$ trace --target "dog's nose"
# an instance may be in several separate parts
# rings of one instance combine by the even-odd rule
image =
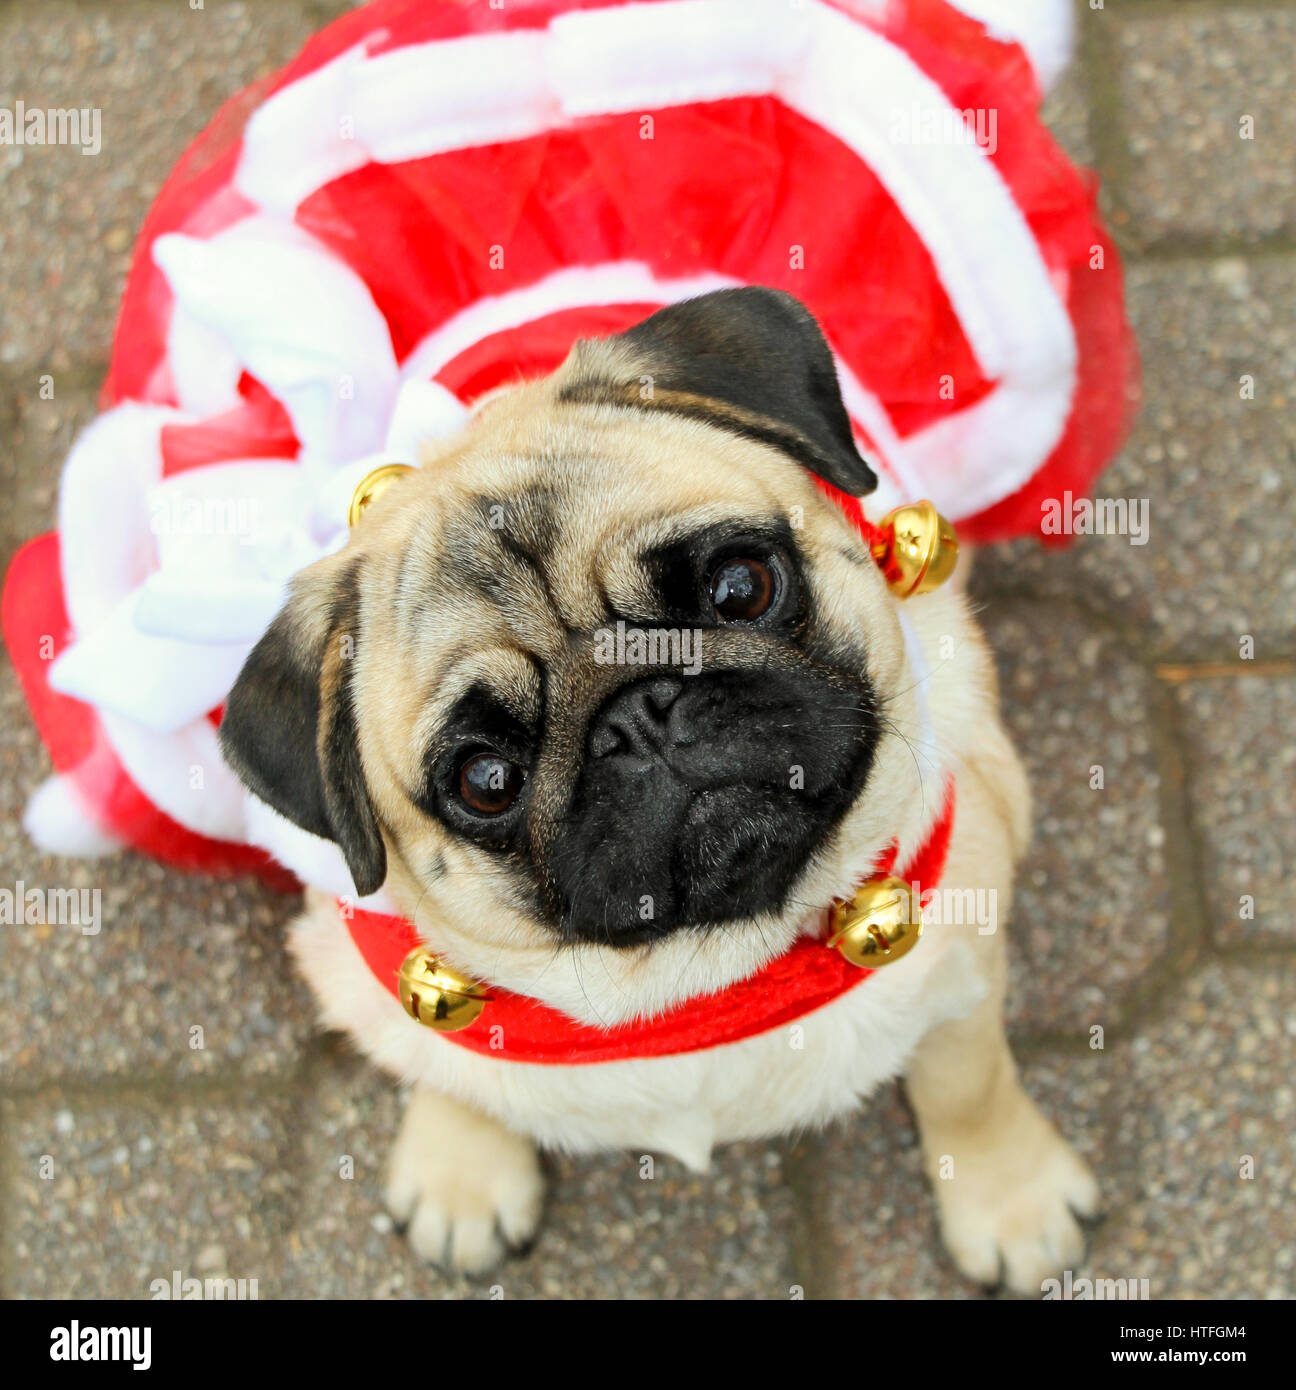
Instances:
[[[597,718],[590,736],[590,753],[593,758],[603,758],[621,753],[638,758],[650,757],[660,751],[669,738],[668,724],[669,712],[683,690],[683,679],[663,675],[635,682],[624,687],[607,703]]]

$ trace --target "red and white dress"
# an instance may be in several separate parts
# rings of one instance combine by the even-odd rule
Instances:
[[[1094,212],[1094,183],[1071,165],[1037,118],[1041,90],[1066,61],[1069,0],[510,0],[502,6],[379,0],[328,26],[285,70],[229,101],[168,177],[138,239],[99,417],[75,444],[62,477],[58,533],[31,542],[14,560],[4,594],[5,637],[57,772],[32,798],[25,823],[45,849],[86,854],[126,844],[185,867],[294,873],[330,892],[352,891],[336,848],[291,826],[247,794],[221,759],[215,730],[225,694],[295,571],[344,542],[346,503],[356,480],[382,456],[411,460],[420,440],[454,430],[482,392],[557,367],[576,338],[621,331],[667,301],[748,282],[786,289],[808,304],[828,335],[859,442],[883,478],[877,506],[926,495],[976,542],[1038,532],[1043,499],[1086,490],[1121,440],[1136,369],[1115,253]]]

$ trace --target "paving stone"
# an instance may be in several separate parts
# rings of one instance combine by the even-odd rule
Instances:
[[[1291,55],[1296,52],[1296,14],[1289,6],[1231,7],[1181,3],[1153,14],[1111,13],[1109,31],[1115,45],[1122,120],[1129,162],[1116,192],[1129,215],[1132,232],[1144,245],[1166,239],[1251,239],[1296,230],[1296,171],[1290,154],[1296,146],[1296,110],[1290,98]],[[1242,138],[1242,121],[1252,117],[1254,138]]]
[[[1296,1294],[1296,1246],[1292,1240],[1292,1196],[1296,1189],[1296,1084],[1296,971],[1290,961],[1268,961],[1247,967],[1214,965],[1191,972],[1165,1018],[1147,1028],[1127,1046],[1108,1053],[1119,1079],[1113,1098],[1113,1162],[1120,1169],[1129,1201],[1102,1228],[1099,1247],[1104,1275],[1148,1279],[1152,1298],[1293,1298]],[[1248,1156],[1253,1177],[1243,1176]]]
[[[1196,834],[1202,846],[1201,872],[1215,941],[1230,948],[1263,940],[1296,942],[1296,880],[1296,747],[1291,736],[1296,727],[1296,677],[1242,676],[1236,678],[1188,681],[1176,687],[1185,726],[1184,748],[1189,767],[1188,785]],[[1244,918],[1243,896],[1251,898],[1254,917]]]
[[[381,1201],[386,1160],[401,1114],[396,1086],[362,1061],[344,1057],[340,1045],[334,1045],[323,1060],[306,1112],[309,1117],[302,1137],[300,1206],[274,1272],[274,1285],[284,1297],[305,1298],[471,1297],[481,1293],[468,1281],[425,1276],[394,1229]],[[347,1159],[352,1177],[344,1176]]]
[[[1107,1034],[1101,1048],[1029,1058],[1021,1066],[1024,1087],[1099,1175],[1106,1217],[1090,1234],[1089,1248],[1071,1280],[1146,1280],[1150,1299],[1291,1297],[1296,1281],[1296,1251],[1291,1242],[1290,1202],[1296,1186],[1296,1155],[1291,1144],[1296,1096],[1296,969],[1286,964],[1203,968],[1176,982],[1162,1017],[1125,1039]],[[819,1181],[827,1195],[824,1228],[833,1235],[835,1291],[843,1297],[964,1297],[980,1292],[957,1275],[940,1245],[934,1207],[921,1167],[916,1129],[898,1088],[888,1088],[856,1117],[830,1132],[823,1143]],[[1254,1178],[1239,1177],[1247,1155],[1253,1160]]]
[[[0,570],[5,569],[16,550],[28,539],[55,528],[59,481],[63,464],[77,435],[97,414],[98,380],[76,372],[50,374],[42,384],[41,375],[32,370],[17,379],[6,417],[0,417],[7,448],[0,450],[0,494],[8,501],[0,525]],[[53,391],[53,399],[42,399],[42,392]]]
[[[741,1145],[719,1152],[710,1175],[694,1176],[669,1159],[654,1158],[652,1179],[641,1177],[641,1155],[620,1152],[583,1160],[549,1157],[551,1185],[544,1221],[532,1251],[479,1280],[451,1278],[418,1263],[393,1228],[381,1202],[383,1173],[398,1122],[399,1106],[393,1084],[363,1064],[334,1062],[325,1069],[310,1111],[311,1123],[304,1145],[302,1210],[285,1247],[285,1266],[276,1286],[292,1297],[515,1298],[787,1298],[795,1280],[791,1254],[797,1217],[794,1197],[785,1180],[782,1151],[777,1145]],[[354,1179],[340,1178],[340,1159],[354,1158]]]
[[[1044,122],[1072,160],[1083,167],[1092,167],[1096,161],[1094,145],[1090,133],[1089,100],[1088,86],[1081,60],[1064,71],[1044,101],[1041,113]]]
[[[126,1100],[104,1106],[50,1095],[29,1108],[16,1107],[7,1124],[11,1181],[5,1224],[8,1266],[19,1271],[21,1294],[37,1298],[151,1298],[151,1281],[184,1278],[256,1279],[263,1298],[272,1249],[282,1237],[291,1205],[289,1152],[293,1127],[290,1103],[274,1099],[233,1107],[209,1101],[171,1106]]]
[[[973,591],[982,595],[999,590],[1079,597],[1138,634],[1149,654],[1164,659],[1235,660],[1244,634],[1255,637],[1257,659],[1296,652],[1296,463],[1296,323],[1289,308],[1296,299],[1296,256],[1135,266],[1129,273],[1129,305],[1144,359],[1144,409],[1129,444],[1098,482],[1097,496],[1149,500],[1150,539],[1140,546],[1119,535],[1077,537],[1067,551],[1044,550],[1034,538],[980,552],[973,574]],[[1254,378],[1254,400],[1242,399],[1244,375]]]
[[[126,0],[91,7],[71,0],[42,0],[41,4],[0,7],[0,107],[100,109],[102,150],[95,156],[69,145],[0,146],[0,194],[6,210],[0,225],[0,300],[5,310],[0,362],[11,364],[106,360],[133,242],[145,213],[173,163],[229,96],[290,60],[328,13],[300,0],[279,0],[269,5],[213,0],[202,8]]]
[[[1168,893],[1159,800],[1159,776],[1152,729],[1153,680],[1113,636],[1075,611],[1044,604],[991,604],[982,615],[998,664],[1006,723],[1028,770],[1035,802],[1032,847],[1019,870],[1008,935],[1010,954],[1009,1018],[1015,1029],[1070,1033],[1080,1040],[1094,1023],[1110,1027],[1123,1017],[1123,999],[1168,946]],[[1104,786],[1091,790],[1091,767],[1101,766]]]
[[[820,1139],[807,1141],[815,1163],[815,1183],[824,1205],[820,1225],[827,1236],[827,1248],[819,1256],[827,1277],[822,1295],[853,1299],[967,1298],[977,1296],[979,1289],[962,1279],[941,1246],[933,1198],[924,1174],[914,1121],[896,1086],[889,1086],[877,1094],[859,1114],[830,1127]]]
[[[556,1181],[541,1238],[515,1289],[512,1279],[502,1279],[506,1296],[555,1298],[788,1299],[804,1278],[794,1267],[793,1253],[800,1213],[785,1177],[785,1155],[778,1143],[733,1145],[717,1152],[710,1174],[694,1175],[672,1160],[656,1158],[651,1181],[641,1176],[642,1154],[616,1154],[586,1161],[556,1160]]]
[[[1030,766],[1037,804],[1035,847],[1018,880],[1011,1013],[1015,1031],[1076,1036],[1076,1053],[1028,1059],[1026,1086],[1099,1169],[1110,1213],[1077,1277],[1148,1279],[1153,1297],[1296,1297],[1292,1224],[1296,977],[1281,954],[1236,967],[1201,960],[1168,983],[1157,1017],[1139,1026],[1120,1006],[1176,940],[1170,930],[1153,732],[1156,691],[1138,658],[1236,660],[1241,635],[1254,635],[1259,659],[1296,653],[1295,501],[1296,256],[1134,265],[1129,295],[1146,362],[1146,409],[1132,442],[1099,485],[1103,495],[1152,499],[1151,543],[1090,537],[1060,555],[1028,542],[981,555],[975,580],[1001,667],[1009,722]],[[491,1281],[448,1280],[415,1264],[380,1208],[381,1173],[399,1114],[392,1085],[335,1048],[311,1065],[312,1105],[256,1096],[235,1107],[221,1097],[243,1078],[296,1075],[309,1034],[310,1001],[287,973],[281,931],[295,904],[242,882],[218,884],[125,856],[90,864],[36,856],[17,825],[23,799],[48,769],[7,663],[0,666],[0,883],[103,890],[104,931],[0,927],[0,1090],[6,1091],[0,1220],[5,1295],[147,1297],[150,1279],[182,1274],[258,1278],[261,1296],[490,1297]],[[51,521],[58,470],[74,431],[91,416],[130,250],[144,212],[177,156],[232,92],[288,60],[318,23],[351,7],[340,0],[209,1],[201,13],[151,0],[46,0],[39,6],[0,3],[0,105],[101,106],[105,149],[93,159],[63,148],[0,148],[0,371],[0,483],[17,502],[0,525],[0,558]],[[700,1179],[661,1159],[644,1182],[636,1154],[554,1163],[555,1187],[536,1249],[494,1278],[505,1297],[784,1297],[797,1279],[848,1296],[972,1296],[941,1250],[909,1112],[893,1086],[864,1112],[788,1157],[781,1145],[739,1146]],[[1282,237],[1296,228],[1296,120],[1286,93],[1296,13],[1289,5],[1110,6],[1104,16],[1126,123],[1116,175],[1118,230],[1138,245]],[[1188,682],[1178,688],[1191,806],[1217,945],[1292,938],[1282,867],[1292,861],[1291,678]],[[1084,82],[1069,74],[1045,115],[1074,159],[1093,162]],[[1096,612],[996,601],[1007,591],[1071,600]],[[1256,922],[1235,920],[1239,893],[1256,894]],[[57,398],[41,403],[31,383],[48,367]],[[1104,1051],[1083,1046],[1092,1023],[1108,1028]],[[806,1229],[806,1174],[822,1218]],[[1107,789],[1089,792],[1087,770],[1102,761]],[[1237,139],[1242,114],[1256,116],[1256,141]],[[202,1025],[206,1048],[191,1052],[187,1028]],[[337,1175],[343,1153],[356,1160],[354,1181]],[[1255,400],[1240,399],[1242,375],[1255,377]]]
[[[985,1291],[962,1277],[946,1253],[939,1234],[935,1202],[923,1169],[915,1121],[898,1084],[884,1088],[856,1115],[831,1127],[819,1142],[816,1183],[823,1195],[823,1226],[831,1250],[829,1290],[834,1297],[867,1299],[964,1298],[984,1296]],[[1081,1057],[1031,1062],[1022,1069],[1025,1088],[1098,1173],[1103,1172],[1105,1147],[1101,1106],[1108,1090],[1107,1071],[1087,1053]]]
[[[5,733],[0,756],[0,885],[99,891],[101,926],[97,934],[86,934],[79,925],[0,925],[0,1087],[26,1090],[68,1077],[86,1081],[154,1074],[178,1079],[283,1073],[293,1068],[312,1029],[312,1008],[306,989],[291,970],[283,946],[284,928],[298,904],[295,897],[273,893],[248,878],[226,880],[180,873],[133,854],[94,860],[54,860],[35,851],[19,822],[26,796],[50,770],[7,659],[0,664],[0,707]]]

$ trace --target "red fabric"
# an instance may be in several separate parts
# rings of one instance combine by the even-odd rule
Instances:
[[[1124,312],[1121,264],[1109,236],[1095,223],[1090,229],[1095,253],[1100,253],[1101,265],[1093,268],[1088,260],[1070,270],[1068,301],[1079,351],[1077,385],[1065,435],[1043,467],[1018,491],[958,525],[960,535],[979,544],[993,543],[1035,533],[1048,546],[1066,546],[1072,537],[1041,534],[1042,504],[1069,489],[1077,496],[1088,495],[1100,473],[1120,447],[1136,415],[1140,397],[1140,376],[1137,346]]]
[[[388,323],[399,360],[447,318],[480,298],[522,288],[566,267],[628,260],[642,262],[664,279],[710,271],[791,292],[813,309],[832,345],[848,362],[866,364],[865,384],[884,402],[902,435],[969,405],[989,391],[925,246],[878,180],[843,143],[770,96],[741,98],[654,111],[654,140],[641,139],[638,113],[611,114],[523,140],[387,165],[371,164],[335,180],[302,202],[295,220],[349,265],[368,286]],[[958,400],[942,399],[934,360],[958,382]],[[410,258],[409,246],[436,246],[437,256]],[[861,278],[859,265],[885,265],[887,274]],[[803,247],[803,267],[790,266],[791,246]],[[493,265],[490,247],[505,247],[503,265]],[[704,167],[724,167],[724,181],[706,175]]]
[[[467,1028],[439,1035],[469,1050],[510,1061],[572,1065],[681,1054],[728,1044],[785,1025],[837,999],[873,973],[850,964],[823,941],[804,938],[757,973],[714,994],[691,1000],[658,1017],[604,1028],[583,1024],[532,998],[493,988],[482,1016]],[[364,911],[339,902],[339,909],[357,947],[376,977],[396,996],[399,965],[422,940],[412,922],[401,917]],[[954,793],[951,781],[940,818],[902,875],[925,891],[940,884],[953,827]],[[893,845],[874,866],[874,877],[892,873],[897,852]]]
[[[448,361],[437,373],[435,379],[462,400],[475,400],[495,389],[550,374],[560,366],[578,337],[615,335],[635,325],[662,306],[657,303],[630,303],[613,305],[582,307],[554,312],[513,329],[506,329],[483,337]]]
[[[236,459],[272,459],[295,460],[300,447],[286,410],[258,381],[246,375],[240,385],[241,404],[226,413],[191,424],[168,424],[161,430],[162,475],[168,478],[187,470]]]
[[[770,97],[743,97],[655,111],[655,140],[639,139],[638,113],[595,116],[533,138],[352,171],[305,199],[295,219],[361,274],[388,320],[399,359],[427,333],[478,297],[517,288],[564,266],[633,258],[668,277],[709,269],[794,292],[816,314],[834,346],[885,406],[901,438],[977,401],[993,384],[984,380],[923,244],[870,171],[839,141]],[[1021,48],[991,40],[977,23],[938,0],[908,0],[886,9],[881,29],[934,79],[957,108],[996,111],[998,139],[987,155],[1012,191],[1052,270],[1066,281],[1081,348],[1080,383],[1066,432],[1036,477],[1019,492],[959,524],[965,540],[982,543],[1039,531],[1040,501],[1067,489],[1084,494],[1129,427],[1136,377],[1134,343],[1123,313],[1120,264],[1097,219],[1091,182],[1077,171],[1037,119],[1039,92]],[[171,294],[152,259],[152,242],[165,231],[210,235],[251,210],[230,184],[247,118],[262,100],[361,43],[371,53],[464,34],[542,26],[564,10],[607,7],[615,0],[515,0],[506,7],[426,5],[423,0],[379,0],[329,25],[281,72],[230,100],[182,159],[156,199],[137,247],[103,399],[176,403],[164,352]],[[478,347],[476,381],[503,382],[554,356],[544,340],[531,347],[503,334],[493,361]],[[273,443],[248,456],[280,456],[281,425]],[[956,381],[955,399],[941,399],[940,377]],[[505,264],[492,268],[490,246],[506,245]],[[1093,247],[1104,248],[1104,270],[1089,269]],[[789,267],[792,246],[803,247],[804,267]],[[436,247],[435,256],[410,255],[419,246]]]
[[[289,892],[298,886],[294,876],[259,848],[201,837],[178,824],[150,802],[128,776],[107,738],[94,708],[52,689],[47,679],[54,660],[70,642],[71,634],[60,579],[58,535],[48,534],[26,543],[12,560],[4,585],[2,613],[4,640],[13,661],[33,718],[57,771],[69,774],[102,828],[135,849],[181,869],[224,875],[255,872],[272,888]]]

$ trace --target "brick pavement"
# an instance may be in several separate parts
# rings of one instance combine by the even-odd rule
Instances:
[[[1000,664],[1007,717],[1028,758],[1038,802],[1036,843],[1019,879],[1011,1021],[1027,1085],[1102,1172],[1109,1210],[1079,1275],[1149,1278],[1154,1296],[1296,1296],[1290,1213],[1296,1192],[1296,930],[1289,898],[1296,845],[1296,564],[1290,538],[1296,526],[1296,124],[1287,91],[1296,43],[1296,5],[1258,0],[1111,0],[1098,12],[1078,0],[1081,59],[1050,108],[1061,139],[1101,171],[1144,353],[1147,403],[1132,441],[1101,484],[1105,495],[1153,498],[1149,544],[1092,539],[1058,555],[1022,543],[982,557],[974,585]],[[285,969],[281,931],[295,904],[248,886],[182,879],[133,857],[69,866],[35,856],[17,825],[23,799],[47,769],[6,661],[0,668],[0,879],[103,887],[103,936],[5,929],[0,953],[0,1295],[138,1295],[170,1271],[258,1278],[261,1296],[483,1296],[484,1289],[416,1266],[376,1196],[397,1107],[391,1086],[310,1027],[309,1004]],[[76,104],[90,90],[104,110],[105,149],[93,162],[53,148],[0,152],[0,437],[0,484],[13,503],[0,527],[1,559],[52,522],[57,474],[71,435],[92,416],[131,240],[163,174],[224,97],[281,64],[340,3],[207,1],[202,13],[168,0],[0,0],[0,103]],[[548,1223],[532,1253],[497,1276],[507,1296],[783,1297],[797,1284],[814,1296],[976,1296],[940,1253],[908,1111],[894,1087],[857,1119],[795,1144],[745,1145],[720,1154],[708,1180],[661,1160],[646,1183],[633,1156],[557,1162]],[[163,55],[179,55],[181,80],[158,82]],[[1090,763],[1105,765],[1104,791],[1088,790]],[[55,400],[38,398],[41,374],[54,376]],[[206,1030],[202,1052],[186,1043],[192,1023]]]

